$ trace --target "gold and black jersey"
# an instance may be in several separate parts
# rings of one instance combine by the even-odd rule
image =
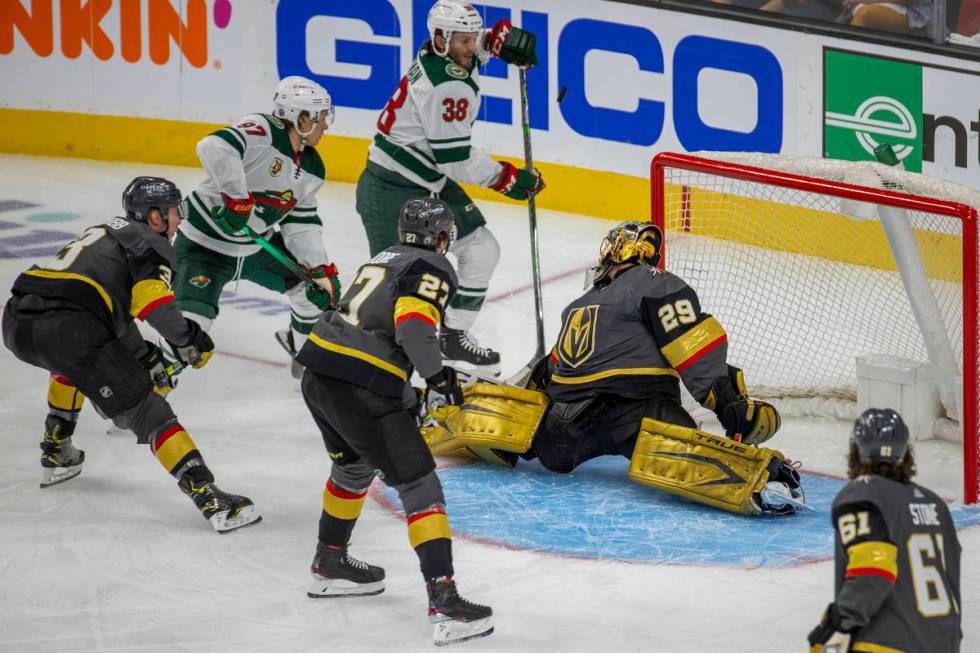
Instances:
[[[856,478],[842,489],[834,501],[832,515],[835,532],[835,575],[836,599],[845,629],[852,630],[852,650],[871,651],[900,651],[904,653],[954,653],[960,650],[961,629],[960,596],[960,547],[951,515],[944,501],[931,491],[915,483],[903,484],[875,475]]]
[[[33,295],[49,300],[52,307],[70,305],[86,309],[99,316],[117,337],[134,318],[146,319],[151,312],[173,301],[170,283],[174,262],[173,248],[163,235],[154,232],[147,224],[115,217],[106,223],[88,228],[81,236],[67,245],[49,263],[33,266],[17,277],[11,291],[16,295]]]
[[[359,269],[354,281],[347,289],[337,311],[328,311],[320,318],[296,359],[315,373],[352,382],[386,396],[401,397],[405,395],[414,368],[425,379],[442,369],[437,333],[445,308],[459,286],[455,272],[445,257],[433,251],[409,246],[395,246],[380,253]]]
[[[637,265],[621,273],[608,285],[591,289],[564,309],[562,316],[562,328],[551,354],[554,369],[547,392],[554,401],[576,401],[601,394],[613,394],[629,398],[644,398],[664,394],[680,397],[679,380],[683,380],[691,395],[700,400],[706,396],[714,380],[726,374],[727,335],[715,318],[702,312],[698,297],[692,288],[675,275],[644,265]]]

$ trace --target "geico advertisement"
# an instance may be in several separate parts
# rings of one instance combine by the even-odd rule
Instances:
[[[530,121],[537,159],[645,177],[654,151],[718,149],[782,152],[794,130],[793,117],[785,112],[788,75],[774,48],[777,44],[790,62],[794,34],[753,29],[720,21],[615,2],[498,1],[491,4],[474,4],[489,25],[504,17],[537,35],[539,64],[528,73]],[[325,2],[281,0],[276,8],[276,59],[279,73],[312,76],[329,89],[338,106],[357,110],[338,113],[338,129],[351,135],[372,136],[378,118],[427,34],[426,19],[431,0],[372,0]],[[493,59],[480,71],[481,109],[473,140],[492,152],[520,157],[522,153],[518,70]],[[562,88],[567,89],[560,104],[556,101]]]

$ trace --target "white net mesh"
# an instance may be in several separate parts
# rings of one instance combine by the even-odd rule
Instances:
[[[665,265],[696,288],[705,310],[717,316],[730,334],[730,361],[744,369],[753,394],[774,397],[836,397],[853,400],[856,394],[855,356],[884,353],[928,363],[926,348],[877,213],[877,207],[817,191],[808,191],[740,180],[708,172],[666,168],[663,210],[666,237]],[[980,194],[958,185],[878,164],[755,154],[701,154],[697,156],[817,178],[967,203],[980,207]],[[963,370],[962,219],[910,210],[907,215],[959,369]]]

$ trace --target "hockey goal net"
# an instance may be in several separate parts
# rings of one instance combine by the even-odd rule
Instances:
[[[808,414],[842,414],[841,404],[854,408],[857,395],[856,358],[865,355],[887,355],[930,364],[942,401],[942,415],[935,421],[935,433],[947,439],[962,439],[964,455],[964,501],[975,504],[978,491],[978,411],[978,264],[977,221],[980,193],[956,184],[880,164],[748,153],[659,154],[651,166],[652,220],[665,230],[664,266],[693,285],[707,310],[717,316],[729,333],[730,360],[744,369],[751,394],[801,406]]]

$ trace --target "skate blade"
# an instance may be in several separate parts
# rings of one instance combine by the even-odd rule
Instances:
[[[301,380],[305,371],[305,367],[294,359],[292,359],[290,371],[293,378],[297,380]]]
[[[356,583],[342,579],[331,579],[313,574],[314,581],[310,585],[307,592],[308,597],[317,599],[322,598],[352,597],[359,596],[372,596],[384,592],[384,581],[369,583]]]
[[[215,531],[223,534],[260,523],[262,518],[253,504],[243,508],[231,517],[227,512],[221,512],[211,516],[209,520]]]
[[[491,618],[487,618],[468,622],[451,620],[439,621],[434,624],[433,638],[435,646],[445,646],[457,644],[473,639],[489,636],[494,630]]]
[[[481,376],[491,382],[496,382],[501,375],[501,369],[499,364],[479,366],[465,361],[449,359],[444,359],[442,364],[452,368],[462,375],[467,375],[479,380]]]
[[[70,467],[62,467],[46,468],[42,467],[42,471],[39,485],[41,489],[67,481],[79,475],[82,470],[82,464]]]

